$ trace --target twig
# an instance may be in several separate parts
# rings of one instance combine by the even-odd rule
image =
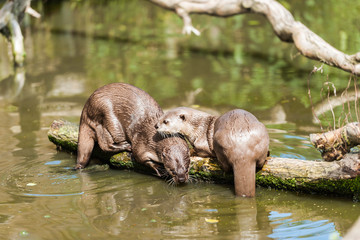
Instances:
[[[355,95],[355,99],[354,103],[355,107],[355,112],[357,121],[359,122],[358,106],[357,105],[357,78],[358,77],[354,76],[354,81]]]
[[[323,127],[320,120],[319,119],[316,114],[314,108],[312,98],[311,96],[310,81],[312,74],[316,72],[320,69],[321,69],[320,71],[322,71],[322,67],[323,66],[322,64],[320,68],[318,68],[314,66],[314,69],[312,70],[308,76],[307,81],[308,89],[308,93],[310,102],[313,115],[318,123],[319,123],[321,130],[322,131],[323,131]]]
[[[40,14],[29,5],[26,9],[26,10],[25,12],[32,16],[36,18],[40,18],[41,16],[41,14]]]

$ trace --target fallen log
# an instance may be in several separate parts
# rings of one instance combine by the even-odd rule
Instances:
[[[330,162],[292,159],[273,157],[269,157],[265,165],[256,175],[256,184],[265,187],[312,193],[331,194],[348,196],[358,198],[360,191],[360,161],[359,154],[352,153],[345,155],[343,160]],[[233,176],[222,171],[215,159],[195,157],[191,157],[191,166],[190,175],[193,180],[218,183],[233,183]],[[55,120],[52,124],[48,133],[49,140],[55,144],[59,150],[63,150],[76,153],[77,149],[78,125],[62,120]],[[98,158],[107,163],[113,168],[128,169],[148,173],[152,173],[151,169],[132,160],[129,153],[125,152],[113,155],[108,153],[102,152],[98,147],[93,150],[93,157]]]

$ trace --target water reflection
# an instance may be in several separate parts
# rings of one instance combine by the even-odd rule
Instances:
[[[224,188],[219,186],[195,185],[178,188],[168,186],[163,182],[149,176],[126,176],[125,174],[108,176],[108,180],[102,180],[90,173],[80,173],[83,194],[79,202],[80,206],[93,226],[105,233],[116,236],[121,234],[130,238],[155,238],[161,236],[172,239],[221,236],[230,239],[264,239],[271,231],[269,222],[263,220],[267,214],[262,206],[258,206],[255,199],[236,199],[231,196],[230,188]],[[104,181],[114,183],[110,186],[105,185]],[[214,191],[218,191],[216,195],[209,194]]]
[[[57,152],[46,136],[47,128],[56,117],[78,122],[82,107],[87,98],[96,88],[111,82],[125,82],[133,84],[148,92],[165,108],[183,105],[199,107],[214,114],[220,114],[233,108],[244,108],[254,113],[268,127],[271,138],[271,152],[273,156],[315,160],[321,156],[311,146],[308,140],[308,133],[319,131],[319,127],[312,122],[311,106],[308,101],[306,79],[313,63],[306,60],[287,61],[284,47],[276,41],[263,19],[255,16],[215,19],[206,28],[202,38],[184,37],[177,34],[178,18],[171,13],[165,12],[144,1],[108,1],[100,5],[95,1],[48,1],[44,6],[44,21],[33,23],[33,28],[26,28],[26,47],[28,52],[26,69],[13,69],[7,56],[5,42],[0,39],[0,161],[0,235],[6,239],[84,239],[159,238],[261,239],[312,238],[343,235],[359,215],[358,204],[346,199],[307,195],[257,188],[257,199],[234,198],[231,186],[211,184],[189,184],[183,187],[170,187],[160,179],[127,171],[117,171],[95,164],[81,173],[72,170],[76,157],[65,152]],[[328,29],[323,29],[317,9],[313,8],[305,15],[317,24],[314,30],[344,29],[350,27],[354,14],[335,23]],[[312,92],[321,92],[323,77],[315,75],[311,80]],[[348,87],[340,72],[332,78],[339,88],[338,92]],[[332,10],[350,4],[335,2],[324,3],[332,15],[337,16]],[[320,96],[314,96],[314,102],[320,112],[325,109]],[[291,6],[302,10],[308,1],[301,2],[291,1]],[[349,29],[349,47],[356,46],[353,33],[355,29]],[[210,17],[196,20],[205,26]],[[348,97],[353,100],[354,92],[350,86]],[[330,97],[331,101],[339,102],[339,98]],[[337,34],[330,34],[326,39],[332,39]]]
[[[271,211],[269,217],[269,219],[274,227],[272,234],[267,236],[274,239],[298,239],[303,238],[317,240],[323,239],[326,240],[330,238],[333,239],[338,239],[341,235],[336,231],[334,223],[330,222],[327,220],[321,220],[315,221],[307,220],[297,221],[293,222],[291,218],[292,213],[279,213],[275,211]]]
[[[333,211],[336,201],[329,204],[324,201],[319,202],[306,196],[294,196],[269,190],[258,188],[256,199],[233,198],[230,187],[220,185],[198,184],[178,188],[170,187],[163,182],[150,176],[145,176],[134,173],[127,173],[113,174],[111,171],[105,174],[101,174],[89,172],[80,174],[81,183],[83,194],[79,200],[79,205],[92,226],[105,234],[112,236],[126,236],[130,238],[154,238],[161,236],[170,239],[205,237],[212,238],[217,236],[226,239],[287,239],[291,238],[322,239],[339,236],[338,228],[342,225],[337,221],[339,217],[334,217],[327,216],[327,211]]]

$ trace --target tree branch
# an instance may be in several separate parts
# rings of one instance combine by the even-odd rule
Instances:
[[[313,32],[300,22],[296,21],[288,10],[275,0],[148,0],[166,9],[175,11],[183,20],[184,24],[183,33],[188,34],[194,33],[200,35],[199,31],[193,27],[189,14],[193,13],[204,14],[221,17],[226,17],[239,14],[248,13],[255,13],[264,15],[270,22],[276,35],[283,41],[288,42],[293,42],[298,50],[302,55],[311,59],[316,60],[341,69],[348,72],[358,75],[360,74],[360,52],[356,53],[352,55],[348,55],[338,50],[329,44]]]
[[[8,0],[0,10],[0,33],[6,37],[10,41],[12,45],[14,60],[14,66],[22,66],[25,58],[25,50],[24,48],[23,37],[19,23],[21,22],[25,13],[26,12],[35,17],[40,17],[40,14],[30,7],[31,0]]]
[[[10,37],[12,45],[13,54],[15,63],[20,66],[22,66],[25,58],[25,52],[23,40],[23,37],[20,26],[17,20],[11,14],[11,19],[8,24],[8,27],[10,31]]]
[[[28,5],[25,12],[32,16],[36,18],[40,18],[41,16],[41,14],[40,14],[29,5],[29,7]]]
[[[322,156],[325,161],[330,161],[339,160],[343,158],[345,154],[349,153],[351,149],[356,146],[360,145],[360,124],[357,122],[352,122],[338,129],[324,133],[310,134],[310,142],[314,145],[316,149],[320,151]]]

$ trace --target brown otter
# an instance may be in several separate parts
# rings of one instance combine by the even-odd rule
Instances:
[[[189,147],[185,140],[181,139],[181,137],[175,136],[166,136],[168,137],[163,137],[159,140],[155,142],[158,144],[156,151],[157,155],[163,164],[166,171],[165,175],[171,175],[170,183],[177,183],[175,184],[187,182],[189,178],[190,160],[190,156]]]
[[[168,134],[179,133],[187,137],[190,142],[194,147],[196,154],[203,157],[216,157],[224,171],[229,171],[233,170],[234,176],[235,194],[239,196],[251,197],[255,196],[255,178],[256,168],[260,168],[264,165],[269,149],[269,137],[265,126],[253,115],[245,110],[237,109],[230,111],[219,117],[214,116],[191,108],[179,107],[166,112],[159,120],[155,127],[159,133],[166,133]]]
[[[89,98],[85,104],[81,115],[78,142],[78,151],[76,169],[84,168],[88,164],[95,142],[97,142],[100,148],[104,151],[110,152],[131,151],[136,161],[149,166],[160,176],[160,165],[164,164],[167,171],[173,177],[175,182],[179,183],[187,181],[190,162],[189,151],[186,141],[178,137],[162,138],[153,127],[163,113],[162,109],[152,97],[144,91],[129,84],[121,83],[113,83],[104,86],[96,90]]]

